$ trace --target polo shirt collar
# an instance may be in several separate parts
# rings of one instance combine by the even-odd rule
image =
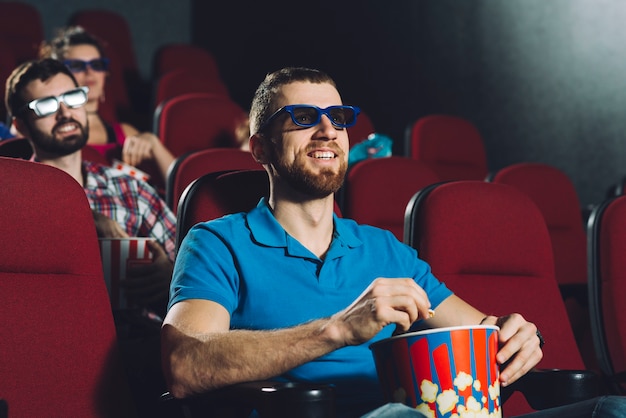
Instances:
[[[292,249],[293,247],[288,241],[288,235],[282,226],[278,223],[270,209],[265,197],[259,201],[256,208],[251,211],[247,214],[247,222],[254,240],[260,244],[273,247],[282,247]],[[340,251],[339,248],[348,249],[362,245],[362,241],[354,235],[350,229],[333,213],[334,225],[335,229],[330,251],[327,257],[338,250],[337,256],[341,255],[344,251]]]

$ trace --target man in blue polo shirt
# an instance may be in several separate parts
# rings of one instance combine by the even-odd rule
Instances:
[[[501,327],[498,361],[502,365],[500,384],[511,384],[535,365],[542,356],[536,327],[517,314],[499,318],[485,315],[458,298],[431,274],[429,266],[411,248],[397,241],[391,233],[334,216],[334,194],[341,185],[347,168],[349,144],[346,129],[357,121],[358,108],[343,105],[333,79],[320,71],[302,68],[287,68],[268,75],[255,94],[250,111],[250,152],[268,171],[271,195],[249,213],[240,213],[198,225],[188,232],[177,256],[170,293],[169,310],[162,329],[164,370],[171,393],[180,398],[240,382],[276,378],[336,384],[339,417],[357,417],[383,404],[372,355],[368,347],[374,341],[409,330],[414,323],[435,327],[477,324],[496,324]],[[421,416],[408,407],[402,412],[376,416]]]

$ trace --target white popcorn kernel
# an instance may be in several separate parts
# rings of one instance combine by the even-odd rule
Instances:
[[[426,379],[423,379],[420,385],[421,398],[425,402],[431,403],[436,401],[437,394],[439,389],[437,384],[433,383]]]
[[[437,403],[439,411],[442,415],[452,411],[458,402],[458,397],[455,391],[451,389],[447,389],[437,396]]]
[[[436,418],[434,411],[428,407],[428,405],[424,403],[423,403],[419,405],[415,408],[415,409],[427,418]]]
[[[465,390],[465,389],[471,385],[473,381],[473,377],[470,375],[464,372],[460,372],[454,380],[454,386],[458,388],[461,391]]]

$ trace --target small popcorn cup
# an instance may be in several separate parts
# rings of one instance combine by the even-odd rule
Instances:
[[[118,309],[123,309],[128,307],[128,303],[123,293],[120,283],[126,279],[127,270],[133,266],[141,264],[148,264],[152,262],[152,255],[147,244],[152,238],[131,237],[129,238],[99,238],[100,249],[105,281],[110,298],[112,307]]]
[[[121,171],[139,180],[146,182],[150,181],[150,175],[139,169],[133,166],[116,159],[112,160],[112,167]]]
[[[501,417],[499,370],[495,357],[498,349],[498,326],[479,325],[478,326],[441,328],[399,335],[373,343],[370,347],[373,353],[380,383],[387,401],[404,403],[415,408],[425,416],[430,418]]]

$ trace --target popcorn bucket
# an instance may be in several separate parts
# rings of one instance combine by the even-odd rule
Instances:
[[[427,417],[448,418],[475,417],[501,417],[499,370],[495,358],[498,348],[498,327],[494,326],[481,325],[478,326],[441,328],[399,335],[373,343],[370,347],[373,353],[379,379],[387,402],[399,402],[414,407]]]
[[[121,289],[120,282],[126,278],[127,269],[135,265],[151,263],[152,255],[147,244],[147,242],[153,238],[146,238],[132,237],[130,238],[99,238],[100,249],[105,280],[113,308],[127,308],[127,302]]]

